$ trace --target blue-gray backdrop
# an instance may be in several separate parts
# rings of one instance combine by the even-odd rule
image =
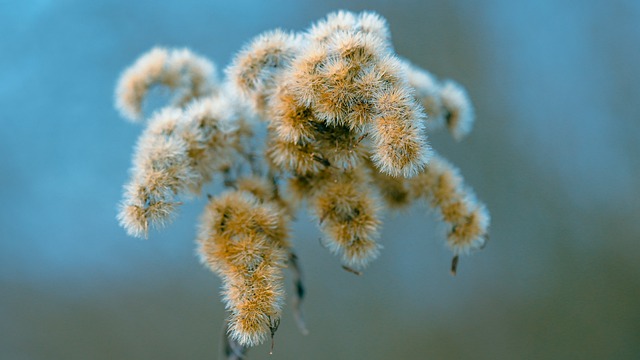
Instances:
[[[443,229],[423,206],[397,214],[386,214],[382,255],[360,278],[348,273],[318,243],[319,232],[307,217],[301,216],[294,230],[295,244],[305,270],[309,296],[305,306],[310,335],[299,335],[288,307],[276,339],[276,353],[269,357],[267,346],[251,350],[250,359],[463,359],[564,358],[623,359],[640,358],[640,4],[634,1],[440,1],[160,1],[0,0],[0,359],[216,359],[224,310],[219,298],[219,280],[199,264],[194,254],[195,223],[205,200],[196,198],[183,207],[177,220],[163,232],[153,232],[148,241],[129,238],[114,219],[130,163],[131,152],[141,128],[123,121],[113,108],[113,89],[120,72],[153,45],[187,47],[214,60],[221,69],[250,37],[275,26],[298,31],[333,9],[376,10],[389,20],[396,51],[439,76],[454,78],[467,87],[477,109],[477,126],[469,138],[457,144],[442,132],[431,136],[433,146],[460,167],[466,179],[492,212],[491,242],[484,251],[462,259],[458,277],[448,275],[450,255],[443,245]]]

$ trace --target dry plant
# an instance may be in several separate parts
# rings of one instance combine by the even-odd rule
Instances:
[[[456,271],[458,256],[483,247],[488,238],[489,213],[464,183],[457,169],[428,146],[425,132],[444,127],[458,140],[471,132],[474,113],[464,88],[451,80],[442,81],[394,53],[386,20],[372,12],[354,13],[342,11],[333,13],[298,34],[275,29],[257,36],[237,54],[220,81],[216,79],[214,64],[188,50],[151,49],[122,74],[116,89],[116,104],[123,117],[137,122],[143,118],[143,103],[150,89],[158,84],[169,89],[174,98],[172,102],[149,117],[135,150],[130,182],[126,185],[118,219],[131,236],[146,237],[150,227],[161,227],[171,219],[185,194],[200,194],[203,185],[218,178],[227,190],[210,198],[201,219],[197,241],[202,262],[223,279],[222,293],[229,315],[226,327],[225,357],[242,358],[247,348],[271,339],[277,329],[284,301],[283,268],[292,268],[295,282],[295,315],[302,330],[306,332],[300,309],[304,289],[298,263],[289,240],[289,226],[299,208],[305,204],[323,232],[323,245],[340,258],[345,269],[357,273],[380,253],[379,236],[383,206],[394,209],[408,206],[419,200],[425,200],[449,227],[446,243],[453,253],[452,272]]]

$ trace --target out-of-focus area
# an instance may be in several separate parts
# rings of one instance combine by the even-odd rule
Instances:
[[[450,253],[444,248],[444,229],[424,206],[385,216],[382,255],[359,277],[340,269],[339,261],[318,244],[320,233],[308,217],[300,216],[294,228],[294,243],[305,273],[308,296],[304,306],[310,334],[303,337],[296,328],[288,301],[271,357],[267,344],[250,350],[248,359],[640,359],[640,1],[585,1],[578,3],[555,1],[355,1],[128,1],[30,0],[0,2],[0,359],[217,359],[225,311],[219,297],[220,281],[194,256],[196,223],[206,199],[188,200],[173,224],[145,241],[127,237],[114,219],[140,127],[123,121],[113,108],[113,88],[121,71],[154,45],[188,47],[224,68],[236,51],[253,36],[276,27],[300,31],[332,10],[375,10],[388,19],[396,52],[442,78],[452,78],[466,86],[476,108],[477,123],[470,137],[457,144],[445,132],[430,135],[431,144],[456,165],[492,214],[491,241],[483,251],[461,259],[458,276],[449,275]]]

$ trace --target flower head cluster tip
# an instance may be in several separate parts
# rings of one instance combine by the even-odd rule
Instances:
[[[204,185],[218,178],[228,190],[210,198],[200,222],[198,241],[202,261],[223,279],[223,298],[229,312],[227,349],[244,349],[265,341],[278,328],[284,297],[282,268],[288,267],[295,273],[297,319],[304,330],[299,305],[304,293],[299,265],[288,239],[288,225],[300,207],[305,204],[323,232],[322,244],[339,257],[346,269],[362,268],[380,254],[379,238],[382,209],[406,207],[420,198],[436,211],[448,226],[447,246],[454,252],[453,272],[461,255],[483,247],[488,237],[489,214],[463,180],[457,169],[429,147],[425,133],[445,126],[456,140],[470,133],[475,115],[465,89],[451,80],[441,80],[394,54],[387,22],[376,13],[339,11],[329,15],[298,34],[281,30],[266,31],[248,43],[225,70],[224,78],[217,82],[213,63],[186,50],[152,49],[123,73],[116,90],[116,106],[126,118],[137,120],[143,118],[144,100],[153,85],[167,86],[174,95],[174,101],[151,115],[135,149],[131,178],[125,189],[118,217],[122,226],[133,236],[146,237],[150,228],[164,225],[171,219],[185,194],[200,194]]]
[[[229,191],[210,201],[203,214],[198,239],[200,246],[199,251],[204,262],[223,279],[223,297],[230,314],[228,331],[233,339],[241,344],[251,346],[262,343],[279,322],[284,296],[282,280],[282,270],[285,266],[290,251],[287,239],[287,216],[270,194],[263,191],[269,188],[269,184],[263,184],[264,179],[243,179],[238,185],[238,189]]]

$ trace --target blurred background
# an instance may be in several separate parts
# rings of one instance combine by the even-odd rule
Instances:
[[[249,359],[639,359],[640,347],[640,1],[511,1],[505,0],[453,1],[160,1],[0,0],[0,359],[217,359],[225,311],[219,297],[220,280],[200,264],[194,253],[195,226],[205,199],[195,199],[184,206],[174,224],[145,241],[127,237],[114,218],[136,139],[142,128],[123,121],[113,108],[113,88],[121,71],[154,45],[188,47],[224,67],[243,44],[262,31],[278,27],[299,31],[332,10],[375,10],[388,19],[396,52],[440,77],[454,79],[466,86],[476,107],[477,121],[472,136],[457,144],[445,133],[432,134],[431,144],[456,165],[492,214],[491,241],[484,251],[462,258],[457,278],[449,275],[450,253],[444,246],[444,229],[424,207],[385,216],[382,256],[359,277],[341,270],[339,261],[318,244],[319,230],[303,215],[294,227],[295,246],[305,272],[308,295],[305,305],[309,336],[299,334],[288,306],[277,334],[275,353],[269,357],[267,345],[250,350]]]

